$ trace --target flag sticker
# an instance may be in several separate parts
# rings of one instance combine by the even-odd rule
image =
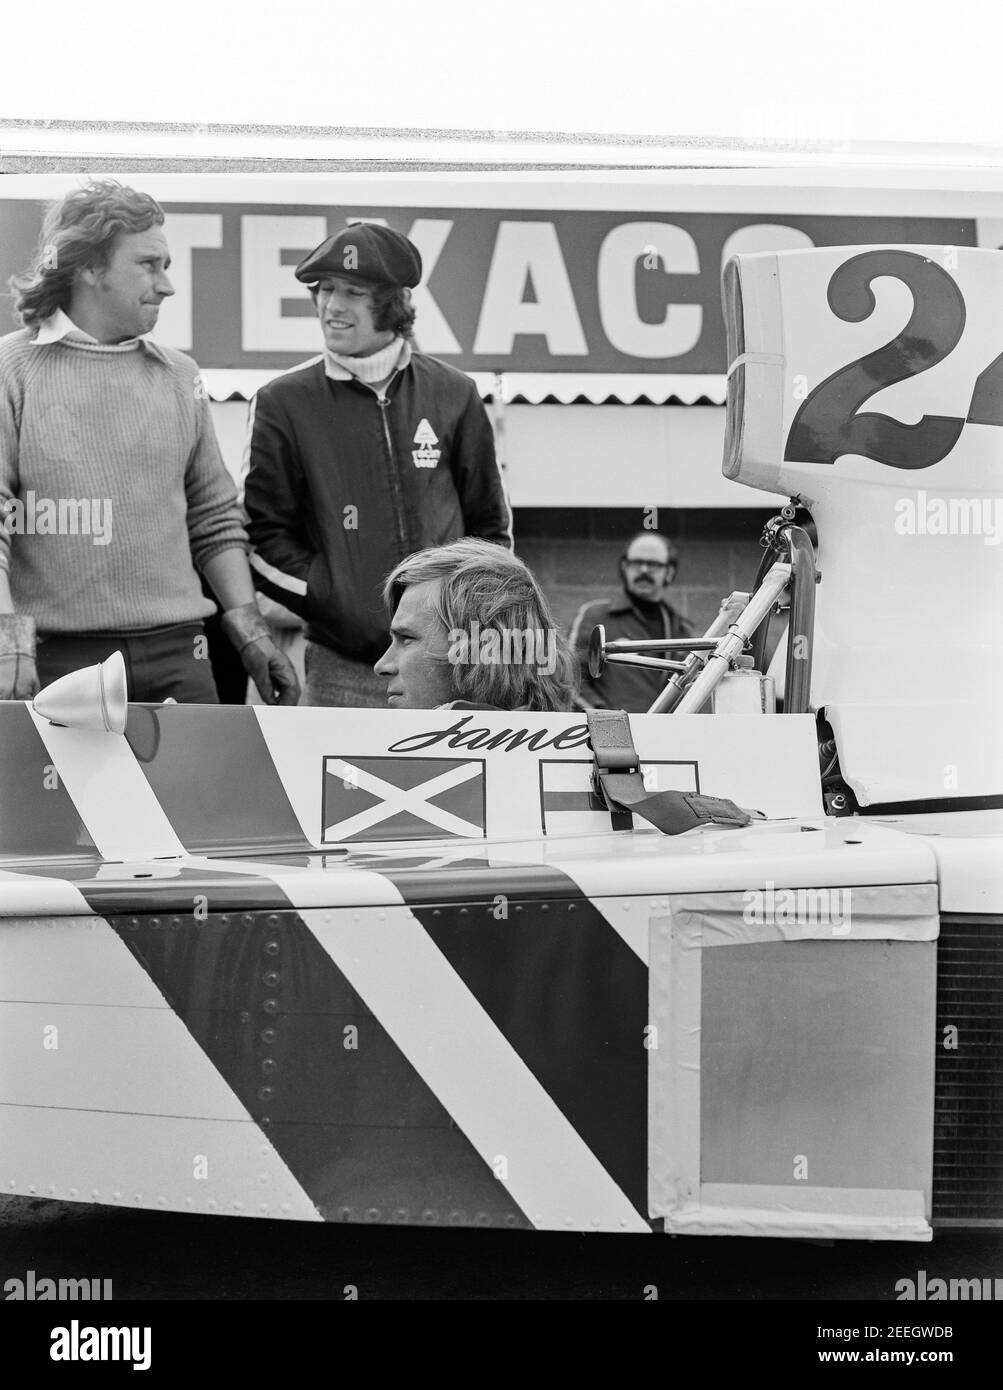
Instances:
[[[554,835],[610,831],[611,817],[591,790],[592,762],[583,760],[540,759],[541,822],[544,834]],[[641,761],[640,768],[646,790],[653,792],[671,790],[699,792],[699,773],[697,761]],[[634,823],[644,828],[644,821]]]
[[[323,765],[322,844],[369,841],[445,838],[482,838],[486,837],[485,764],[483,759],[412,758],[326,756]]]

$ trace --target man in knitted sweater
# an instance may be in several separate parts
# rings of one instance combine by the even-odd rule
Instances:
[[[276,647],[256,606],[237,494],[220,456],[197,366],[191,359],[148,338],[171,287],[163,212],[151,197],[111,181],[98,181],[68,195],[46,215],[38,257],[30,272],[11,281],[22,329],[0,339],[0,698],[29,699],[39,685],[121,651],[133,700],[218,702],[202,622],[214,609],[199,583],[202,572],[221,603],[224,629],[267,703],[296,704],[299,692],[295,672]]]

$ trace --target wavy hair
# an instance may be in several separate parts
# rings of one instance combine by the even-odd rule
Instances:
[[[568,643],[555,624],[549,604],[526,564],[500,545],[468,537],[448,545],[420,551],[404,560],[388,575],[383,588],[384,603],[392,616],[406,588],[432,580],[442,580],[435,609],[449,637],[456,698],[474,703],[493,705],[505,710],[570,711],[578,687],[578,667]]]
[[[165,222],[163,210],[152,197],[111,179],[94,180],[47,208],[35,257],[28,271],[7,280],[14,297],[13,314],[22,325],[31,326],[69,305],[76,273],[85,268],[105,268],[120,234],[146,231]]]

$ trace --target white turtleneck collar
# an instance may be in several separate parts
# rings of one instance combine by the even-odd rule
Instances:
[[[334,380],[356,379],[368,385],[374,385],[387,379],[395,372],[407,366],[411,357],[411,349],[408,341],[398,335],[385,348],[367,356],[346,356],[325,350],[324,357],[326,374]]]

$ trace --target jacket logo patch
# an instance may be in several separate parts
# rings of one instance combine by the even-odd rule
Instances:
[[[439,461],[442,451],[435,447],[438,442],[437,436],[426,418],[422,418],[416,430],[413,441],[418,447],[412,450],[412,457],[415,468],[435,468]]]

